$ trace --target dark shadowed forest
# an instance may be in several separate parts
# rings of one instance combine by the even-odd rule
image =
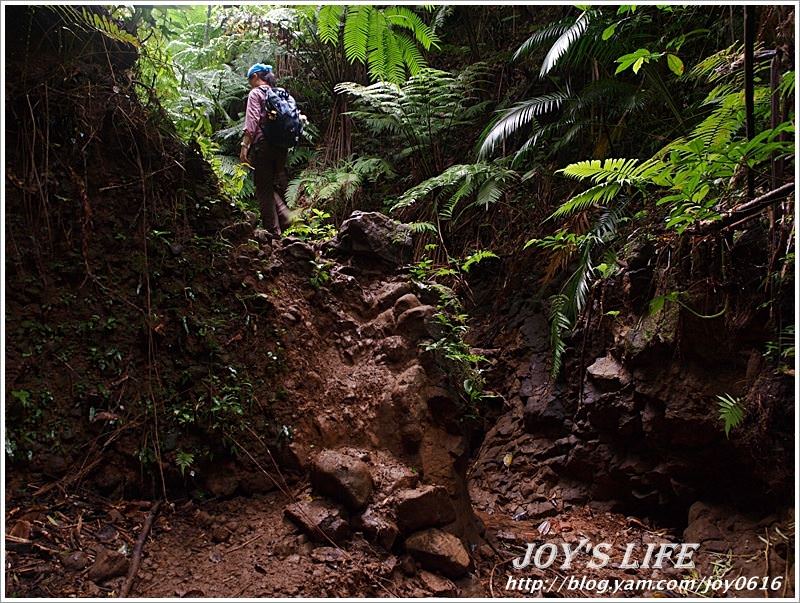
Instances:
[[[794,597],[796,556],[795,9],[793,4],[723,5],[140,5],[4,5],[4,378],[4,597],[11,597]],[[691,565],[675,561],[680,546],[695,546]]]

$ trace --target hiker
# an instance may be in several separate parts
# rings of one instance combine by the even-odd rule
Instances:
[[[271,144],[269,140],[265,140],[262,130],[262,111],[265,101],[265,96],[268,90],[276,87],[276,78],[270,65],[257,63],[248,70],[247,77],[251,89],[248,96],[243,140],[241,144],[240,160],[253,166],[256,195],[260,207],[262,226],[277,237],[290,223],[290,215],[281,195],[276,188],[276,183],[284,192],[287,185],[286,169],[287,148]]]

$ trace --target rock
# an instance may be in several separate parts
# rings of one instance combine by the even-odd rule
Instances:
[[[422,305],[417,296],[412,293],[407,293],[396,300],[392,308],[394,316],[398,317],[408,310]]]
[[[432,528],[412,535],[405,542],[406,550],[427,569],[437,571],[450,578],[458,578],[467,573],[471,563],[470,557],[461,541],[455,536],[436,528]]]
[[[298,537],[293,537],[289,536],[282,539],[271,546],[271,552],[280,559],[285,559],[291,555],[296,554],[299,547]]]
[[[318,547],[311,552],[311,558],[318,562],[327,563],[339,563],[346,559],[346,555],[344,551],[340,549],[332,547]]]
[[[524,408],[523,417],[526,430],[530,433],[537,433],[544,431],[556,430],[560,432],[564,430],[567,417],[567,412],[561,400],[560,392],[550,391],[540,388],[528,400]]]
[[[396,332],[411,340],[416,340],[429,335],[428,323],[437,311],[433,306],[423,305],[408,309],[398,316],[396,326]]]
[[[218,543],[225,542],[230,538],[231,533],[225,526],[217,525],[212,528],[211,534],[211,538],[214,543]]]
[[[371,467],[371,472],[376,492],[375,497],[385,497],[401,489],[414,488],[419,481],[419,474],[406,465],[387,453],[388,454],[380,454],[375,460]]]
[[[239,484],[235,468],[232,463],[213,464],[209,469],[205,478],[205,487],[211,494],[217,497],[228,497],[234,494]]]
[[[395,364],[399,364],[408,360],[415,355],[416,351],[402,336],[394,335],[381,340],[377,347],[377,352],[383,355],[388,363]]]
[[[409,263],[412,258],[412,240],[410,228],[377,212],[368,212],[354,211],[349,218],[343,222],[336,237],[332,243],[333,249],[340,254],[349,255],[365,255],[371,259],[376,258],[389,265],[396,266]]]
[[[381,312],[391,307],[397,299],[411,292],[411,286],[409,282],[405,281],[388,282],[376,293],[372,297],[372,302],[371,304],[373,311]]]
[[[395,510],[398,527],[405,535],[424,528],[440,526],[454,521],[456,517],[455,510],[445,487],[434,485],[425,485],[414,489],[401,490],[395,494],[396,505]]]
[[[353,522],[353,527],[358,530],[362,531],[370,541],[378,543],[386,550],[390,550],[394,544],[399,533],[398,528],[396,524],[379,513],[372,509],[367,509],[364,513],[357,517]]]
[[[202,509],[198,509],[194,515],[194,519],[196,523],[202,527],[210,527],[214,523],[215,519],[212,515]]]
[[[229,225],[220,230],[220,236],[234,244],[238,244],[247,240],[253,233],[253,225],[247,222],[238,222]]]
[[[95,537],[96,537],[98,541],[104,544],[109,544],[113,542],[118,537],[118,533],[115,527],[109,524],[105,524],[98,529],[95,533]]]
[[[321,500],[293,503],[284,509],[285,516],[294,523],[314,541],[327,542],[325,535],[335,542],[342,542],[350,536],[350,528],[345,511],[338,506]]]
[[[250,495],[257,494],[262,494],[277,489],[278,478],[266,472],[259,471],[252,473],[243,472],[239,484],[244,494]]]
[[[103,548],[98,553],[95,561],[88,573],[88,578],[95,582],[102,582],[109,579],[125,575],[128,570],[129,561],[123,554]]]
[[[350,509],[355,510],[361,509],[366,505],[373,488],[373,484],[369,469],[365,462],[333,450],[324,450],[317,455],[312,464],[311,471],[311,484],[318,492],[341,502]]]
[[[278,252],[284,260],[295,261],[302,265],[306,265],[311,269],[310,262],[316,259],[316,253],[310,245],[301,241],[293,241],[278,249]]]
[[[252,238],[263,245],[271,244],[275,236],[270,232],[264,229],[258,228],[253,231]]]
[[[399,428],[399,433],[402,446],[404,451],[414,454],[419,450],[424,436],[423,430],[417,417],[410,415],[406,415],[401,421]]]
[[[72,551],[62,555],[61,560],[63,567],[69,571],[80,571],[86,568],[90,562],[89,555],[83,551]]]
[[[401,560],[399,566],[400,569],[403,574],[409,577],[411,577],[417,574],[417,566],[414,560],[409,556],[404,556]]]
[[[258,224],[259,220],[259,216],[256,212],[249,210],[244,210],[243,213],[246,221],[254,226]]]
[[[623,365],[610,355],[596,359],[594,363],[587,368],[587,372],[594,380],[608,385],[623,386],[627,385],[630,381],[630,375]]]
[[[457,594],[457,590],[455,584],[449,580],[427,571],[423,570],[419,573],[419,577],[425,588],[427,588],[434,596],[445,597],[452,597]]]
[[[386,335],[395,329],[395,321],[393,313],[391,309],[389,309],[379,314],[372,322],[371,325],[379,335]]]

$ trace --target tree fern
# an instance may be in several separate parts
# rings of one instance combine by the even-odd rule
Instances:
[[[420,47],[426,51],[438,45],[438,38],[433,29],[408,7],[395,7],[381,8],[370,5],[360,5],[347,7],[331,5],[321,7],[317,14],[317,25],[320,41],[329,44],[338,44],[341,38],[346,59],[351,63],[358,62],[367,65],[372,81],[385,81],[399,84],[405,81],[407,72],[413,76],[426,66]]]
[[[448,136],[461,126],[471,125],[475,115],[485,109],[486,103],[477,100],[477,94],[488,82],[488,67],[483,63],[474,65],[457,75],[429,68],[423,69],[401,86],[388,82],[379,82],[366,86],[350,82],[341,83],[336,86],[335,91],[352,97],[354,108],[348,113],[355,121],[364,125],[375,135],[389,135],[398,137],[397,145],[404,149],[398,157],[410,157],[424,176],[429,177],[441,171],[445,167],[441,164],[442,150],[449,142]]]
[[[505,192],[518,181],[518,174],[514,171],[493,163],[477,163],[473,164],[458,164],[448,168],[440,174],[422,182],[403,193],[391,207],[390,211],[395,212],[415,206],[427,199],[431,201],[425,215],[436,216],[442,220],[457,220],[460,213],[471,207],[476,207],[486,210],[500,199]],[[459,215],[455,213],[458,206],[462,206]],[[465,205],[461,202],[472,199]]]
[[[364,158],[349,158],[330,168],[320,170],[312,167],[305,170],[296,178],[291,181],[287,189],[286,201],[291,207],[300,204],[301,199],[309,206],[340,214],[344,214],[350,203],[367,183],[375,182],[382,178],[391,178],[395,175],[388,163],[381,158],[368,157]]]
[[[325,43],[337,43],[339,38],[340,22],[345,10],[344,5],[332,4],[327,4],[320,7],[317,16],[317,24],[319,39]]]

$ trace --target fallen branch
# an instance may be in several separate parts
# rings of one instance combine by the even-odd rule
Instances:
[[[144,545],[156,516],[163,501],[159,500],[153,504],[136,542],[130,567],[125,581],[120,591],[120,598],[128,597],[140,566]]]
[[[721,215],[721,219],[700,224],[691,234],[700,235],[726,228],[737,224],[745,219],[753,216],[763,209],[793,194],[795,187],[795,182],[790,182],[780,187],[750,201],[737,206]]]

